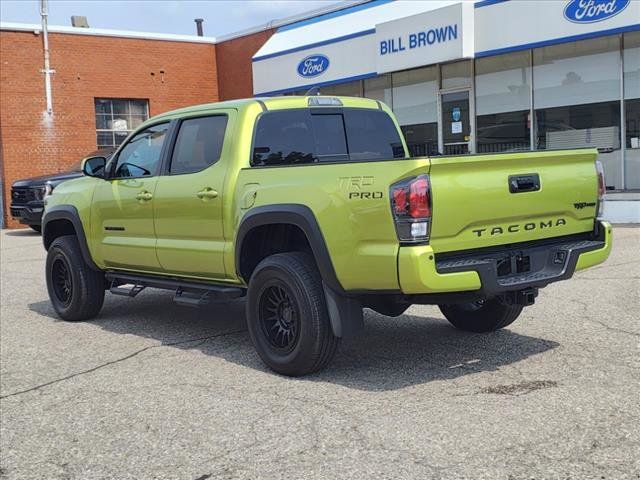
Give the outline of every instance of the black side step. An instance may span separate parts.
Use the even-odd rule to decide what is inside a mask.
[[[197,307],[217,300],[225,300],[242,297],[246,294],[246,289],[239,287],[225,285],[195,282],[177,278],[125,273],[110,271],[105,274],[106,280],[112,284],[110,290],[112,294],[134,297],[146,287],[176,291],[173,300],[182,305]],[[133,285],[125,288],[124,285]]]
[[[119,286],[123,284],[112,280],[111,283],[110,292],[115,295],[125,296],[130,297],[135,297],[139,293],[146,288],[144,285],[140,285],[136,284],[133,285],[129,288]]]
[[[210,299],[209,292],[199,293],[201,292],[192,292],[183,290],[182,288],[178,288],[174,294],[173,301],[181,305],[185,306],[194,307],[198,307],[210,303]]]

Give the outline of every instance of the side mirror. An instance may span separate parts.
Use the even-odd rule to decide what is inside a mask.
[[[83,159],[81,167],[84,175],[92,177],[101,178],[105,178],[105,168],[107,161],[106,157],[97,156],[95,157],[90,157]]]

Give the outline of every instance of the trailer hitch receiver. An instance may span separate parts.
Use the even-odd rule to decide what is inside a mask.
[[[538,294],[538,288],[528,288],[523,290],[507,292],[503,295],[502,300],[505,304],[512,305],[519,305],[528,306],[533,305]]]

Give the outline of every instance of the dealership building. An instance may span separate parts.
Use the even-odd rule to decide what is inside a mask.
[[[364,96],[386,102],[395,112],[413,155],[454,155],[590,147],[598,149],[605,168],[608,201],[605,216],[620,222],[640,222],[640,0],[428,0],[371,0],[345,4],[266,24],[221,38],[164,35],[68,27],[51,27],[53,116],[46,116],[42,67],[42,43],[38,25],[1,24],[0,31],[1,75],[0,84],[0,155],[5,221],[11,182],[21,177],[62,170],[96,147],[117,146],[135,125],[149,116],[185,105],[250,96],[305,94],[316,87],[322,94]]]
[[[390,105],[397,116],[413,155],[487,153],[525,150],[597,147],[605,167],[607,188],[610,192],[607,213],[617,221],[631,221],[640,217],[640,170],[640,1],[618,0],[510,0],[405,2],[377,0],[281,27],[253,57],[253,86],[255,95],[303,94],[313,87],[320,87],[321,94],[354,95],[378,99]]]

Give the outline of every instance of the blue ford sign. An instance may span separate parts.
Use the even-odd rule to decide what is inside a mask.
[[[321,54],[317,54],[315,55],[311,55],[306,57],[298,64],[297,71],[299,75],[305,78],[311,78],[323,74],[328,68],[330,63],[329,58]]]
[[[576,23],[591,23],[601,21],[607,19],[616,15],[626,8],[629,4],[631,0],[570,0],[564,10],[564,15],[567,20]]]

